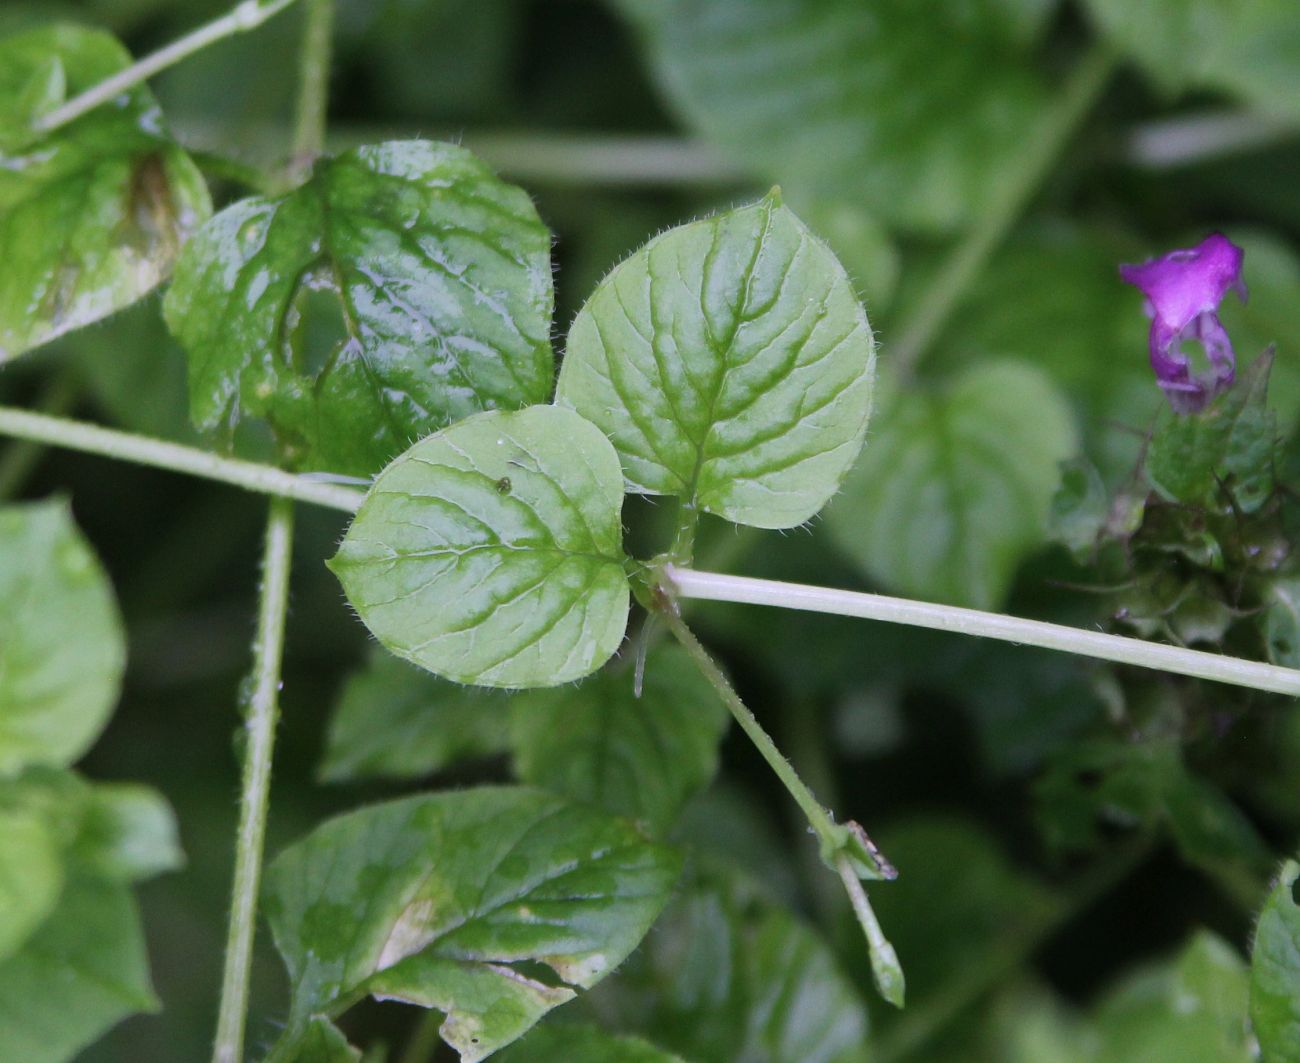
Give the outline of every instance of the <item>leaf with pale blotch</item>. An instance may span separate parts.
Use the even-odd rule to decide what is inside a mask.
[[[866,315],[837,259],[773,194],[753,205],[669,230],[616,267],[598,287],[573,323],[557,389],[556,403],[574,408],[602,429],[618,450],[629,492],[669,495],[736,522],[767,528],[793,527],[811,518],[833,494],[861,449],[873,395],[875,347]]]
[[[639,1038],[627,1036],[618,1036],[594,1027],[568,1024],[551,1024],[538,1027],[498,1056],[499,1063],[684,1063],[679,1057],[664,1051]]]
[[[320,776],[324,781],[339,782],[372,777],[410,778],[433,774],[461,760],[489,756],[507,751],[508,724],[505,694],[461,685],[437,678],[380,649],[367,664],[348,679],[329,725]]]
[[[524,191],[497,179],[483,163],[457,145],[411,140],[362,147],[318,163],[308,183],[281,197],[244,199],[215,216],[186,248],[164,306],[168,324],[189,353],[191,413],[198,426],[213,429],[246,413],[268,419],[294,465],[369,476],[420,437],[484,409],[520,407],[548,399],[552,384],[550,235]]]
[[[1267,1063],[1298,1063],[1300,1059],[1300,905],[1297,901],[1297,883],[1300,879],[1300,864],[1288,860],[1283,866],[1257,920],[1252,948],[1250,979],[1250,1017]]]
[[[689,124],[751,172],[814,198],[860,202],[890,223],[934,229],[960,226],[983,216],[1004,192],[1003,185],[1023,162],[1027,132],[1046,114],[1049,93],[1031,57],[1054,0],[964,0],[960,3],[921,4],[903,0],[617,0],[645,33],[653,70],[672,104]]]
[[[267,871],[266,910],[294,987],[289,1028],[278,1050],[286,1060],[314,1016],[334,1013],[366,994],[418,1004],[445,1012],[441,1036],[472,1063],[519,1037],[548,1011],[602,980],[637,945],[667,900],[681,866],[674,851],[645,841],[628,823],[529,788],[485,788],[417,797],[375,806],[331,820],[282,854]]]
[[[828,514],[829,530],[844,553],[885,586],[909,595],[982,608],[995,608],[1004,598],[1019,561],[1044,541],[1047,513],[1059,479],[1059,463],[1075,454],[1077,441],[1070,407],[1048,378],[1030,366],[998,361],[974,366],[937,392],[914,389],[893,394],[876,419],[872,442]]]
[[[717,770],[718,746],[729,716],[717,695],[683,650],[669,645],[652,651],[645,664],[644,687],[638,698],[630,669],[606,669],[584,681],[578,688],[528,692],[510,700],[510,743],[521,780],[644,822],[653,835],[662,835],[672,826],[686,801],[710,782]]]
[[[70,878],[54,911],[20,949],[0,963],[0,1059],[36,1063],[63,1063],[128,1015],[158,1010],[159,1004],[150,984],[143,934],[134,902],[126,885],[84,876]]]
[[[445,678],[487,687],[556,686],[587,675],[609,659],[622,640],[630,605],[620,527],[622,484],[618,458],[606,437],[570,410],[544,406],[513,412],[487,412],[471,417],[416,444],[379,474],[330,565],[362,620],[388,649]]]
[[[132,57],[109,33],[71,25],[43,26],[0,40],[0,261],[0,363],[67,332],[100,319],[138,300],[168,276],[183,243],[212,211],[206,185],[191,159],[166,135],[158,105],[143,84],[48,135],[32,134],[30,123],[60,103],[128,66]]]
[[[863,1001],[824,940],[735,871],[710,866],[684,889],[625,968],[586,998],[586,1005],[606,1026],[636,1032],[696,1063],[737,1063],[796,1060],[800,1063],[865,1063],[868,1059],[868,1017]]]
[[[124,636],[112,589],[102,567],[74,525],[66,503],[57,501],[0,507],[0,645],[0,777],[13,774],[31,764],[66,766],[79,758],[99,735],[117,699],[125,660]]]

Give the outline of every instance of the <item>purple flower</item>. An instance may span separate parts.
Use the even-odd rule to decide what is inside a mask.
[[[1213,233],[1194,248],[1177,250],[1142,264],[1120,266],[1121,279],[1139,288],[1146,295],[1145,311],[1152,320],[1149,336],[1150,359],[1159,384],[1176,413],[1189,413],[1203,409],[1210,400],[1233,383],[1235,372],[1235,355],[1231,342],[1216,313],[1228,290],[1234,290],[1244,303],[1248,294],[1241,276],[1244,252],[1221,234]],[[1195,369],[1191,357],[1181,349],[1188,340],[1199,342],[1209,364]]]

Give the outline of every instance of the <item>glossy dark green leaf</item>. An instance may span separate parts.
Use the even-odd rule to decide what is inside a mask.
[[[627,823],[529,788],[487,788],[423,796],[375,806],[331,820],[282,854],[267,872],[266,909],[294,989],[289,1031],[273,1059],[290,1059],[306,1025],[316,1015],[333,1014],[366,994],[434,1007],[447,1015],[439,1032],[470,1063],[515,1040],[544,1014],[604,978],[636,946],[666,902],[680,869],[675,852],[645,841]]]
[[[493,755],[507,750],[508,716],[503,695],[438,679],[382,650],[374,654],[368,664],[349,678],[330,722],[320,774],[325,781],[338,782],[371,777],[412,778],[433,774],[460,760]]]
[[[59,845],[48,823],[35,810],[0,806],[0,961],[16,951],[50,913],[57,902],[63,886],[63,864]]]
[[[827,516],[829,528],[839,547],[871,577],[908,595],[982,608],[999,606],[1020,561],[1044,540],[1048,507],[1059,480],[1059,463],[1075,453],[1077,442],[1070,408],[1049,378],[1031,366],[1007,361],[974,365],[937,392],[912,389],[890,395],[875,418],[871,442]]]
[[[852,0],[620,0],[648,39],[655,72],[675,107],[689,123],[752,172],[819,196],[862,202],[887,220],[931,228],[961,225],[985,211],[1009,169],[1019,164],[1026,134],[1040,116],[1048,95],[1027,54],[1052,6],[1050,0],[987,0],[922,8],[905,0],[866,4]]]
[[[662,1050],[639,1038],[615,1035],[594,1027],[569,1024],[549,1024],[540,1026],[496,1057],[502,1063],[683,1063],[680,1057]]]
[[[63,1063],[126,1016],[141,1011],[156,1011],[159,1005],[150,984],[142,932],[135,906],[127,886],[100,879],[81,876],[70,879],[54,912],[20,949],[0,963],[0,1059],[36,1063]]]
[[[645,664],[644,686],[640,698],[635,695],[633,673],[628,669],[605,669],[577,687],[519,694],[510,703],[510,742],[519,776],[524,781],[642,822],[653,835],[663,835],[673,824],[686,801],[710,782],[717,770],[718,745],[729,716],[714,691],[681,649],[670,645],[653,650]]]
[[[1288,860],[1283,866],[1257,920],[1252,947],[1250,978],[1250,1017],[1266,1063],[1295,1063],[1300,1060],[1300,904],[1297,900],[1296,884],[1300,877],[1300,864]]]
[[[628,966],[586,1000],[605,1025],[636,1032],[696,1063],[865,1063],[869,1059],[866,1008],[825,943],[795,917],[766,898],[753,883],[730,871],[712,870],[698,876],[667,911]]]
[[[1167,92],[1184,91],[1194,87],[1219,88],[1248,101],[1258,111],[1294,119],[1300,117],[1300,97],[1295,90],[1295,72],[1300,62],[1300,30],[1296,29],[1295,8],[1288,0],[1150,0],[1139,4],[1121,0],[1089,0],[1085,5],[1098,25]]]
[[[268,419],[295,465],[369,476],[420,437],[483,409],[512,409],[548,399],[552,385],[550,235],[523,191],[499,180],[468,151],[450,144],[410,140],[363,147],[320,162],[306,185],[281,197],[244,199],[215,216],[186,248],[164,306],[168,324],[189,352],[191,416],[204,429],[231,423],[245,413]]]
[[[70,25],[52,25],[0,39],[0,260],[0,363],[68,331],[97,320],[139,299],[168,276],[182,244],[211,211],[207,190],[193,162],[166,135],[159,109],[148,89],[140,86],[49,135],[30,134],[30,122],[61,102],[124,68],[132,61],[124,48],[108,33]]]
[[[330,566],[362,620],[388,649],[445,678],[486,686],[519,687],[559,685],[589,674],[610,658],[623,638],[630,603],[621,542],[622,479],[616,452],[600,431],[570,410],[544,406],[511,413],[487,411],[422,440],[387,467],[376,479]]]
[[[577,410],[603,430],[619,451],[629,492],[670,495],[735,522],[770,528],[792,527],[812,518],[836,490],[862,445],[873,393],[875,344],[866,316],[842,267],[830,251],[772,194],[756,204],[673,229],[656,238],[609,273],[581,311],[570,332],[555,401]]]
[[[1165,497],[1181,502],[1226,508],[1223,492],[1226,488],[1236,509],[1247,514],[1259,510],[1273,493],[1277,432],[1276,417],[1267,404],[1268,383],[1273,361],[1272,351],[1265,352],[1242,374],[1240,380],[1206,409],[1182,416],[1164,408],[1151,436],[1145,468],[1152,483]]]
[[[117,700],[125,658],[123,631],[111,587],[102,567],[76,528],[64,501],[0,507],[0,652],[0,777],[14,774],[29,764],[68,765],[78,759],[98,736]]]
[[[1090,1059],[1098,1061],[1165,1061],[1181,1063],[1247,1063],[1254,1058],[1247,1030],[1247,973],[1244,963],[1230,945],[1207,931],[1201,931],[1171,960],[1135,972],[1101,1001],[1094,1012],[1094,1042]]]

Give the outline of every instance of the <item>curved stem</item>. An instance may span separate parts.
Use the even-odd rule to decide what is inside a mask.
[[[90,88],[37,119],[33,125],[37,132],[48,133],[63,126],[197,52],[218,41],[256,28],[291,5],[296,0],[272,0],[264,4],[254,0],[244,0],[225,15],[210,22]]]
[[[150,437],[108,429],[86,423],[8,407],[0,407],[0,435],[98,455],[221,482],[262,494],[298,500],[348,512],[355,512],[364,496],[357,490],[286,472],[274,467],[241,460],[224,458],[203,450]]]
[[[1292,696],[1300,696],[1300,670],[1083,629],[955,606],[915,601],[882,595],[696,571],[668,565],[662,569],[672,591],[681,597],[764,605],[883,621],[1003,640]]]
[[[239,1063],[242,1058],[252,954],[273,755],[292,552],[293,502],[278,498],[271,501],[264,547],[264,567],[252,677],[252,693],[246,708],[244,761],[232,896],[219,1017],[213,1055],[213,1063]]]
[[[1015,168],[1007,174],[983,217],[952,251],[927,289],[926,297],[894,330],[899,339],[891,345],[891,364],[902,378],[911,373],[931,342],[936,338],[988,257],[1002,241],[1102,91],[1115,64],[1114,54],[1104,45],[1098,44],[1077,66],[1066,85],[1059,103],[1046,117],[1037,136],[1028,140]]]
[[[300,85],[288,174],[293,181],[304,178],[323,149],[325,137],[334,14],[333,0],[307,0],[303,43],[300,55]]]

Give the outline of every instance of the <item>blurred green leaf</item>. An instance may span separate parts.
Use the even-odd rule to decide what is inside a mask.
[[[128,1015],[158,1010],[159,1004],[150,985],[143,936],[135,906],[127,886],[89,877],[75,876],[68,881],[57,907],[37,932],[15,953],[0,963],[0,1059],[36,1063],[63,1063]]]
[[[1250,1015],[1265,1063],[1296,1063],[1300,1058],[1300,905],[1297,901],[1296,884],[1300,876],[1300,864],[1288,860],[1283,866],[1258,918],[1253,941],[1250,977]]]
[[[144,296],[169,274],[182,244],[212,210],[206,187],[195,165],[165,134],[161,113],[147,88],[140,86],[47,136],[32,135],[29,124],[44,111],[128,66],[131,60],[125,49],[107,33],[71,25],[50,25],[0,39],[0,259],[0,364],[67,331],[100,319]]]
[[[697,872],[626,967],[585,1001],[606,1026],[637,1032],[696,1063],[864,1063],[868,1059],[866,1011],[852,984],[844,977],[827,945],[787,911],[769,901],[748,878],[719,867]]]
[[[279,856],[268,871],[265,907],[294,988],[289,1028],[271,1059],[292,1060],[305,1026],[317,1015],[333,1014],[367,994],[436,1008],[447,1015],[439,1033],[469,1063],[480,1060],[521,1035],[545,1013],[600,981],[634,949],[667,900],[681,866],[674,851],[646,842],[626,823],[529,788],[485,788],[418,797],[374,806],[329,821]]]
[[[565,1024],[548,1024],[537,1027],[523,1039],[507,1049],[498,1057],[501,1063],[684,1063],[679,1057],[664,1051],[639,1038],[614,1035],[594,1027]]]
[[[1009,169],[1019,163],[1026,133],[1041,116],[1048,94],[1029,57],[1053,0],[982,0],[921,8],[904,0],[885,0],[869,6],[850,0],[618,0],[646,36],[655,73],[682,118],[758,176],[785,183],[801,193],[862,203],[887,221],[931,229],[961,226],[985,212]]]
[[[828,514],[829,530],[842,551],[874,579],[907,595],[988,609],[1002,603],[1019,562],[1044,540],[1047,511],[1059,477],[1058,464],[1075,453],[1077,445],[1070,408],[1048,377],[1031,366],[1008,362],[974,365],[939,391],[896,390],[883,401],[869,445]]]
[[[102,877],[122,881],[145,879],[183,866],[185,859],[180,847],[175,816],[170,805],[162,795],[149,787],[128,783],[101,783],[88,790],[79,833],[73,855]]]
[[[1098,471],[1086,458],[1074,458],[1062,463],[1060,485],[1052,499],[1048,519],[1048,534],[1055,541],[1065,546],[1079,563],[1087,563],[1096,550],[1110,514],[1110,503]]]
[[[56,501],[0,507],[0,654],[0,776],[11,775],[32,764],[64,766],[73,763],[89,748],[104,726],[116,702],[125,661],[124,636],[112,589],[101,565],[75,527],[67,503]]]
[[[318,1016],[312,1019],[295,1043],[293,1063],[360,1063],[363,1054],[348,1043],[347,1038],[326,1018]]]
[[[0,809],[0,961],[12,954],[48,916],[56,904],[63,887],[63,868],[59,847],[47,823],[31,809]]]
[[[1265,614],[1264,631],[1269,659],[1274,663],[1291,668],[1300,668],[1300,578],[1279,580],[1270,586],[1268,592],[1269,603]]]
[[[1121,0],[1090,0],[1085,4],[1100,27],[1151,76],[1167,94],[1198,87],[1218,88],[1245,99],[1259,112],[1300,119],[1300,97],[1295,90],[1295,71],[1300,64],[1300,32],[1290,0],[1147,0],[1141,4]]]
[[[1221,510],[1222,487],[1230,491],[1234,506],[1243,513],[1253,513],[1262,507],[1272,494],[1274,483],[1274,461],[1278,443],[1276,417],[1267,404],[1268,383],[1274,355],[1268,350],[1245,371],[1238,382],[1201,412],[1180,415],[1165,407],[1157,421],[1148,448],[1145,469],[1154,487],[1168,499]]]
[[[622,476],[614,449],[598,429],[570,410],[541,405],[513,413],[487,412],[467,419],[416,444],[379,474],[330,566],[364,622],[387,648],[432,672],[457,681],[497,687],[557,686],[592,673],[612,655],[622,640],[630,606],[621,540]]]
[[[508,721],[505,700],[500,694],[448,682],[431,675],[382,650],[372,654],[366,666],[349,676],[330,722],[320,774],[324,781],[339,782],[371,777],[412,778],[433,774],[463,759],[493,755],[507,750]]]
[[[1228,944],[1206,931],[1198,932],[1175,958],[1133,974],[1101,1001],[1094,1013],[1095,1047],[1090,1057],[1098,1063],[1125,1060],[1155,1063],[1245,1063],[1254,1058],[1246,1026],[1247,972],[1239,956]]]
[[[364,147],[318,163],[309,183],[279,198],[255,197],[238,202],[212,219],[186,248],[164,305],[167,323],[189,352],[191,415],[201,428],[232,424],[244,412],[269,419],[294,465],[369,476],[421,436],[483,409],[520,407],[549,398],[553,371],[549,334],[553,304],[549,233],[523,191],[499,180],[472,154],[454,145],[408,140]]]
[[[834,492],[861,447],[873,395],[874,339],[861,306],[838,260],[773,193],[759,203],[668,231],[619,265],[598,287],[571,328],[557,390],[557,403],[574,408],[601,428],[619,449],[629,492],[670,495],[735,522],[769,528],[792,527],[811,518]]]
[[[624,669],[606,669],[584,681],[578,688],[531,692],[517,696],[510,702],[510,742],[520,780],[640,821],[653,836],[661,836],[674,824],[684,803],[712,780],[718,766],[718,745],[729,718],[715,691],[680,648],[666,645],[651,652],[645,664],[644,689],[639,697],[634,693],[632,672]]]

